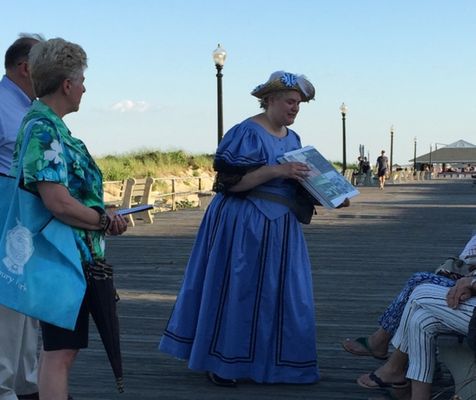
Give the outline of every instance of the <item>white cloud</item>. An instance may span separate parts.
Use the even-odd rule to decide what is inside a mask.
[[[146,112],[152,109],[152,105],[144,101],[122,100],[112,105],[109,109],[113,111],[123,112]]]

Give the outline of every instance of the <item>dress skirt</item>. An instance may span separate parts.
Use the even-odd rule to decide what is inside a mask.
[[[249,199],[217,194],[208,208],[200,227],[185,274],[183,284],[160,344],[160,350],[182,359],[188,359],[190,369],[213,372],[224,378],[248,378],[261,383],[313,383],[319,379],[316,355],[316,341],[311,269],[305,240],[299,223],[293,214],[289,212],[273,220],[268,219]]]

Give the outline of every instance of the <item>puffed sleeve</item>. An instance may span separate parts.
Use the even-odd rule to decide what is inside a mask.
[[[267,157],[262,140],[255,126],[247,120],[230,129],[223,138],[216,152],[214,163],[214,168],[217,173],[213,189],[217,192],[227,193],[229,188],[237,184],[246,173],[256,169],[268,163]]]
[[[43,119],[34,123],[31,129],[31,133],[23,161],[23,176],[24,184],[27,188],[36,191],[36,182],[51,182],[61,184],[68,188],[67,169],[66,162],[63,151],[62,142],[59,136],[60,134],[53,123],[47,120]]]

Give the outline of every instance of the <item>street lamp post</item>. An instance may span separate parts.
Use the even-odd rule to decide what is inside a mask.
[[[394,130],[394,126],[392,125],[390,129],[390,134],[391,138],[390,145],[390,173],[392,173],[393,163],[393,146]]]
[[[227,53],[218,43],[218,47],[213,51],[213,59],[217,72],[216,76],[217,78],[217,141],[219,145],[223,137],[223,109],[222,86],[222,76],[223,78],[222,70],[226,59]]]
[[[346,114],[348,110],[348,108],[345,104],[344,102],[340,107],[340,111],[342,116],[342,131],[343,135],[342,139],[343,147],[342,168],[342,174],[344,174],[347,166],[346,163],[346,128],[345,124]]]
[[[437,153],[438,149],[438,145],[448,146],[447,145],[447,144],[436,142],[435,145],[435,153]],[[441,166],[443,173],[445,169],[445,164],[444,162],[440,163],[442,164]],[[438,158],[438,155],[437,156]]]
[[[417,143],[417,139],[418,138],[414,137],[414,158],[413,163],[414,175],[416,172],[416,155]]]

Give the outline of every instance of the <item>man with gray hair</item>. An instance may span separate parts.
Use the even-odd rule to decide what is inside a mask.
[[[37,357],[38,335],[38,321],[1,306],[0,307],[0,400],[38,399],[37,377],[38,361]],[[9,175],[17,133],[23,118],[35,97],[29,74],[28,57],[31,48],[40,41],[44,40],[41,35],[20,34],[20,38],[15,41],[7,50],[5,56],[5,74],[0,82],[0,174]]]

